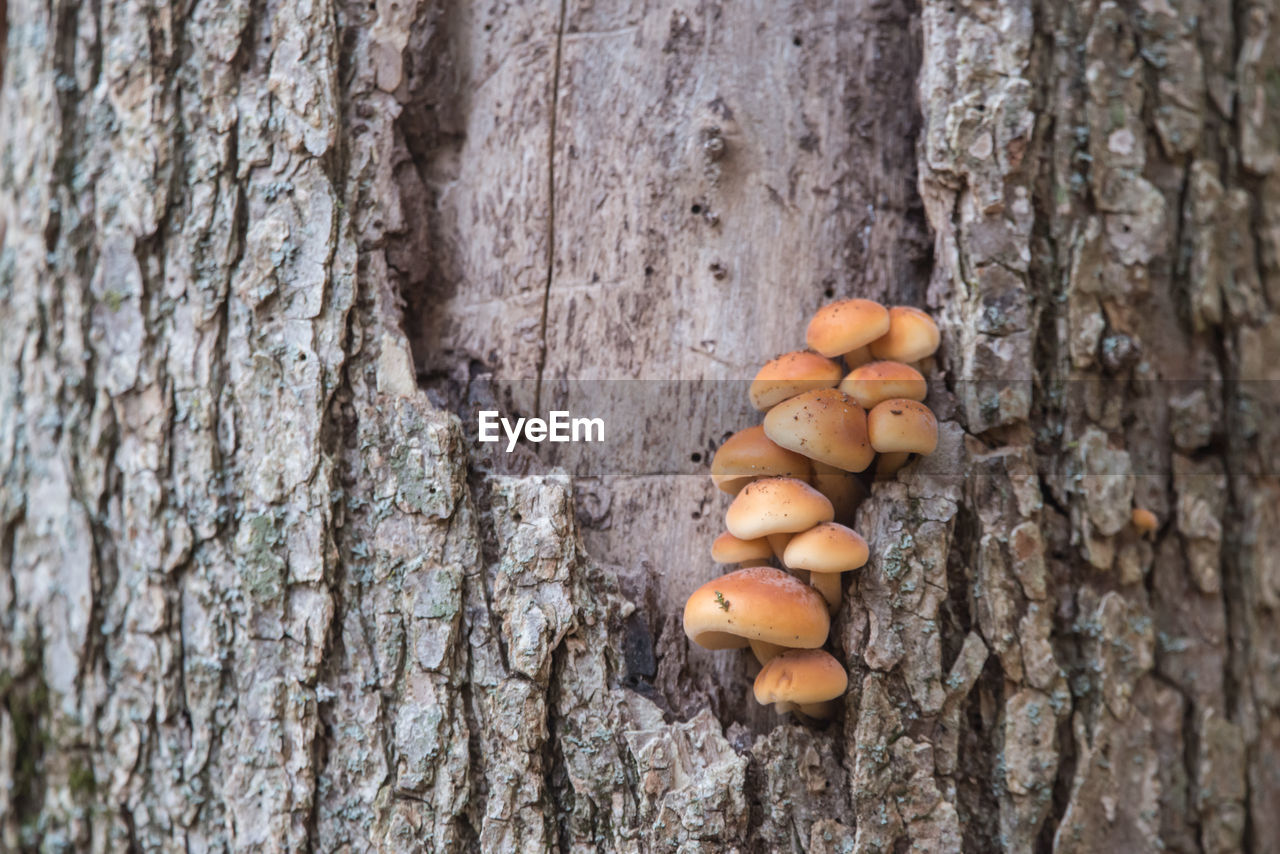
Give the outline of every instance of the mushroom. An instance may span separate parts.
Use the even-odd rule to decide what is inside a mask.
[[[841,573],[862,567],[868,561],[869,551],[867,543],[858,533],[843,525],[834,522],[820,524],[793,537],[787,545],[782,561],[789,568],[810,570],[810,584],[824,596],[832,614],[838,609],[841,599]]]
[[[889,322],[887,332],[870,343],[870,350],[874,358],[902,362],[916,362],[933,354],[939,346],[940,338],[938,327],[928,314],[914,307],[896,306],[888,310]]]
[[[724,441],[713,457],[711,471],[713,482],[721,490],[734,496],[751,481],[761,477],[788,476],[807,480],[811,474],[811,463],[801,454],[782,448],[767,437],[762,426],[754,426],[737,432]]]
[[[763,479],[752,482],[736,495],[726,514],[726,526],[730,533],[742,539],[754,539],[780,533],[792,533],[806,530],[816,524],[833,520],[834,512],[829,500],[808,484],[796,479],[779,477]]]
[[[750,645],[762,663],[767,662],[780,647],[810,649],[820,647],[826,640],[831,624],[825,600],[812,588],[780,570],[770,567],[755,567],[737,570],[704,584],[691,595],[685,606],[683,621],[685,633],[694,643],[712,650],[741,648]]]
[[[773,558],[774,554],[766,538],[741,539],[725,531],[716,538],[712,545],[711,553],[713,561],[720,563],[737,563],[747,565],[759,565]]]
[[[867,428],[871,446],[879,453],[897,453],[901,452],[929,454],[936,448],[938,433],[936,418],[928,407],[919,402],[903,398],[893,398],[877,404],[867,416]]]
[[[833,357],[849,353],[869,344],[890,331],[890,320],[888,311],[881,304],[865,299],[850,299],[829,304],[819,309],[810,321],[806,333],[806,342],[810,348],[824,356]]]
[[[749,396],[752,405],[757,409],[763,411],[791,397],[809,390],[833,387],[839,383],[844,372],[838,363],[809,351],[797,351],[782,355],[765,364],[757,374],[750,387]]]
[[[843,666],[826,651],[818,649],[793,649],[775,656],[765,664],[755,680],[753,688],[756,701],[762,704],[773,703],[779,714],[795,709],[812,718],[824,719],[830,717],[836,708],[833,701],[847,691],[848,675]]]
[[[1159,522],[1158,518],[1151,510],[1141,507],[1135,506],[1132,510],[1132,524],[1143,536],[1153,536],[1159,527]]]
[[[892,398],[904,398],[923,402],[928,391],[924,377],[914,368],[904,363],[892,361],[875,361],[852,370],[839,385],[839,389],[847,394],[868,411],[881,401]]]
[[[765,417],[763,426],[766,435],[778,445],[820,462],[846,471],[861,472],[873,462],[874,454],[868,439],[866,413],[851,397],[837,389],[821,389],[796,396],[774,407]]]

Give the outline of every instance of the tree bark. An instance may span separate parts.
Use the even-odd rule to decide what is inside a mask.
[[[1252,0],[703,2],[463,4],[413,0],[326,3],[0,0],[0,850],[859,851],[1272,851],[1280,832],[1280,162],[1280,10]],[[750,422],[743,384],[764,360],[801,345],[806,318],[826,300],[854,295],[929,308],[944,340],[928,372],[940,450],[874,487],[855,520],[873,550],[833,622],[832,645],[851,682],[833,723],[806,727],[754,705],[747,656],[690,647],[678,620],[685,596],[719,572],[706,555],[727,503],[704,475],[717,442]],[[489,456],[473,441],[477,405],[535,414],[585,381],[646,440],[582,471],[550,451]],[[1129,522],[1136,505],[1160,520],[1150,540]],[[635,388],[678,389],[669,409]]]

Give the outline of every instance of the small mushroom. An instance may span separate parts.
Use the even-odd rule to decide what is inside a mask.
[[[822,389],[804,393],[774,407],[765,417],[763,426],[767,436],[779,445],[809,458],[846,471],[861,472],[872,463],[874,453],[868,440],[866,412],[851,397],[837,389]]]
[[[895,306],[888,310],[889,322],[887,333],[870,343],[870,349],[873,356],[878,359],[909,363],[924,359],[936,352],[940,342],[940,335],[937,325],[927,313],[913,307]]]
[[[841,599],[841,574],[865,566],[869,556],[868,544],[857,532],[843,525],[834,522],[820,524],[793,537],[789,542],[782,558],[786,567],[810,571],[810,584],[824,596],[832,613],[838,609]]]
[[[797,351],[782,355],[765,364],[757,374],[750,387],[749,396],[752,405],[758,410],[764,411],[789,398],[809,390],[834,387],[839,383],[844,372],[838,363],[809,351]]]
[[[753,687],[755,698],[761,704],[773,703],[779,714],[795,709],[812,718],[823,719],[830,717],[835,709],[834,700],[844,694],[848,685],[847,672],[837,660],[823,649],[793,649],[776,656],[766,663],[756,678]]]
[[[1132,524],[1142,535],[1150,537],[1154,535],[1159,526],[1159,522],[1158,518],[1151,510],[1141,507],[1135,506],[1132,510]]]
[[[919,371],[907,364],[891,361],[874,361],[851,371],[840,384],[839,388],[868,410],[884,400],[892,398],[905,398],[922,402],[927,394],[926,381]]]
[[[853,352],[890,332],[890,320],[888,311],[879,303],[864,299],[850,299],[832,303],[820,308],[810,321],[806,333],[806,343],[813,350],[826,357],[834,357]]]
[[[811,486],[799,480],[779,477],[754,481],[739,492],[726,512],[726,526],[730,533],[742,539],[754,539],[780,533],[792,533],[806,530],[816,524],[833,520],[834,512],[830,501]]]
[[[801,454],[782,448],[767,437],[762,426],[757,425],[737,432],[724,441],[713,457],[711,471],[713,482],[721,490],[734,496],[750,482],[761,477],[787,476],[807,480],[811,475],[811,463]]]
[[[936,447],[938,435],[937,421],[931,410],[920,402],[902,398],[896,398],[883,401],[875,406],[868,415],[868,433],[871,445],[877,452],[889,454],[902,452],[926,454],[932,453]]]
[[[741,539],[725,531],[714,540],[711,551],[712,559],[717,563],[731,563],[761,565],[754,562],[766,562],[773,558],[774,554],[766,538]]]
[[[686,634],[694,643],[712,650],[741,648],[750,644],[764,663],[776,652],[775,647],[810,649],[820,647],[828,636],[830,620],[825,600],[812,588],[780,570],[770,567],[755,567],[737,570],[704,584],[691,595],[685,606],[683,624]]]

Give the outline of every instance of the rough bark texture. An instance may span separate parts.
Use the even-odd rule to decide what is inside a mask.
[[[201,2],[0,0],[0,850],[972,851],[1273,851],[1280,836],[1280,406],[1280,10],[1251,1],[680,3]],[[852,294],[928,306],[944,327],[928,400],[943,420],[939,452],[875,487],[856,524],[875,547],[832,628],[851,686],[835,722],[806,728],[753,706],[745,657],[689,648],[677,620],[683,597],[717,571],[704,554],[726,504],[704,476],[621,476],[639,457],[592,477],[496,474],[475,459],[468,403],[489,395],[528,415],[567,379],[748,379],[762,360],[798,345],[807,315],[826,299]],[[675,433],[696,471],[736,416],[708,399],[680,415],[706,434]],[[1128,525],[1133,504],[1153,509],[1162,525],[1150,542]]]

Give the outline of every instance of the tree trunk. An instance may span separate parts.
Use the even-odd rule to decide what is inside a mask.
[[[0,850],[859,851],[1275,851],[1280,832],[1280,158],[1280,9],[1252,0],[712,2],[456,4],[414,0],[322,2],[0,1]],[[706,555],[727,503],[704,475],[720,437],[751,423],[743,386],[765,359],[801,345],[807,316],[826,300],[855,295],[929,308],[944,329],[928,400],[942,422],[939,452],[876,485],[855,519],[874,556],[851,583],[831,635],[851,683],[834,723],[807,727],[754,705],[745,656],[690,647],[678,619],[685,596],[718,571]],[[577,393],[607,409],[609,460],[586,448],[491,453],[473,441],[477,406],[530,415]],[[1133,506],[1153,510],[1160,527],[1148,540],[1130,523]]]

